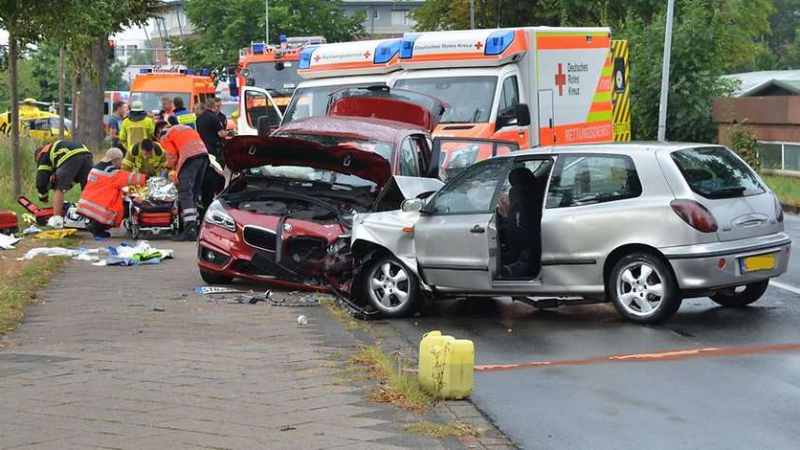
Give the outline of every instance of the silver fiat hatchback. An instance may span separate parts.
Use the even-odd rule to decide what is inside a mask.
[[[387,317],[405,316],[415,312],[426,298],[471,296],[556,297],[610,301],[622,316],[638,323],[660,322],[675,314],[684,298],[707,296],[724,307],[743,307],[758,300],[768,287],[769,279],[787,271],[791,240],[783,231],[783,214],[776,196],[743,160],[725,147],[716,145],[669,143],[634,143],[555,147],[509,153],[470,166],[425,200],[406,200],[401,210],[355,216],[351,245],[359,269],[352,284],[355,295]]]

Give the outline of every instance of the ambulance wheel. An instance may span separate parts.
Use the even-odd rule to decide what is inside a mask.
[[[233,278],[228,276],[216,273],[200,270],[200,275],[202,280],[206,283],[210,285],[219,285],[232,284]]]

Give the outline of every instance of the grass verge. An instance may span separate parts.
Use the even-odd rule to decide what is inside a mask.
[[[485,430],[475,428],[466,423],[458,422],[451,424],[443,424],[428,422],[418,422],[416,423],[403,424],[400,428],[409,432],[439,439],[453,437],[461,438],[466,437],[481,437],[485,432]]]
[[[770,175],[763,175],[762,177],[767,184],[776,194],[781,202],[784,204],[796,206],[800,206],[800,178]]]
[[[370,394],[371,400],[381,403],[389,403],[404,409],[424,414],[434,402],[433,398],[423,392],[416,377],[406,373],[404,369],[411,365],[408,361],[400,357],[393,357],[385,353],[379,344],[372,345],[361,345],[360,350],[349,360],[352,366],[360,368],[366,379],[375,380],[377,384]]]
[[[31,239],[22,242],[15,250],[5,250],[0,253],[0,296],[0,335],[13,331],[24,316],[24,307],[37,299],[37,291],[48,283],[53,275],[61,269],[67,258],[57,257],[41,257],[28,261],[17,261],[17,258],[23,256],[28,249],[40,246],[65,247],[73,246],[77,241],[72,238],[58,240],[38,241]]]

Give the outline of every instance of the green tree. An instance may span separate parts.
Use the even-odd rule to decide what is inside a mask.
[[[513,27],[518,26],[543,25],[554,26],[559,24],[561,14],[558,0],[475,0],[475,24],[477,28]],[[469,29],[470,23],[470,0],[427,0],[424,5],[411,13],[413,18],[417,23],[415,29],[419,31],[448,30]]]
[[[263,0],[230,0],[223,2],[216,0],[185,0],[184,7],[188,18],[196,29],[191,37],[173,40],[173,44],[177,47],[175,58],[194,68],[220,68],[229,66],[238,62],[239,50],[253,42],[260,42],[264,40],[265,13]],[[343,12],[340,0],[271,0],[269,13],[270,25],[270,43],[277,43],[279,35],[296,36],[322,35],[330,42],[353,40],[363,33],[364,14],[349,16]]]
[[[149,65],[153,64],[153,56],[152,51],[148,50],[136,50],[134,54],[130,58],[127,63],[130,65]]]
[[[41,89],[34,76],[35,67],[31,60],[21,59],[18,62],[18,74],[19,78],[18,89],[20,99],[33,98],[43,101],[51,101],[43,95]],[[4,113],[10,109],[11,103],[10,92],[8,83],[9,81],[9,72],[7,67],[4,71],[0,71],[0,113]]]
[[[129,90],[130,87],[128,82],[124,78],[125,72],[127,65],[121,61],[115,60],[110,62],[107,71],[107,77],[105,85],[105,90],[112,91],[124,91]]]

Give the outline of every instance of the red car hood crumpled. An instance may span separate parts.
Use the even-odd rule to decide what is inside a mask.
[[[345,145],[332,147],[324,146],[314,142],[301,139],[283,137],[235,136],[227,142],[224,149],[226,162],[231,171],[238,172],[251,168],[267,165],[279,166],[284,165],[310,167],[338,172],[359,177],[376,183],[379,190],[392,178],[390,162],[378,154]]]

